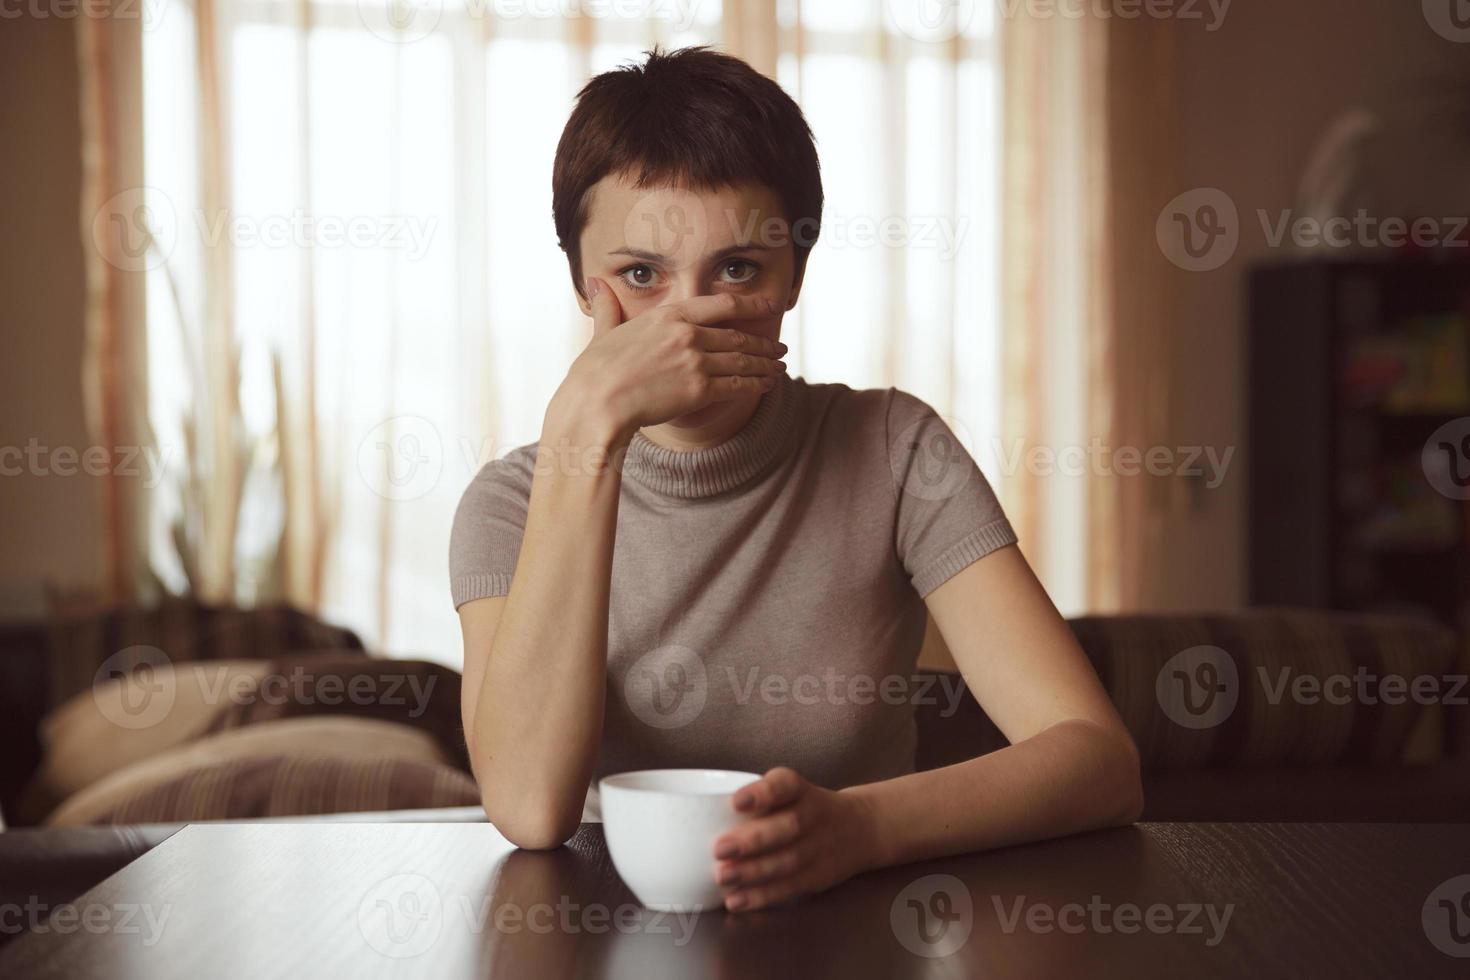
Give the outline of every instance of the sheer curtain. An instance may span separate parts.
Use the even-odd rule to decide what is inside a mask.
[[[997,435],[1003,499],[1030,561],[1063,612],[1136,610],[1157,605],[1161,594],[1164,518],[1181,481],[1138,471],[1134,462],[1156,448],[1169,449],[1169,344],[1175,270],[1154,241],[1154,223],[1174,189],[1171,86],[1174,26],[1168,19],[1046,15],[1045,9],[1020,3],[1004,25],[1001,64],[1005,80],[1002,199],[1003,409]]]
[[[94,276],[89,381],[99,423],[132,417],[162,453],[168,478],[135,501],[116,487],[110,553],[117,592],[146,589],[145,567],[163,588],[226,601],[288,600],[357,629],[381,651],[459,662],[458,628],[447,597],[446,545],[455,502],[479,465],[536,436],[544,405],[590,332],[574,305],[550,220],[551,155],[576,91],[588,77],[652,47],[712,42],[771,74],[801,102],[817,136],[829,199],[801,302],[786,326],[793,370],[813,380],[908,388],[942,412],[1040,545],[1040,567],[1064,609],[1083,608],[1100,573],[1054,542],[1089,533],[1087,493],[1051,494],[1007,468],[1008,433],[1036,436],[1023,394],[1071,389],[1078,363],[1056,355],[1087,330],[1085,301],[1038,347],[1024,340],[1038,323],[1027,303],[1046,290],[1049,270],[1001,263],[1001,222],[1032,222],[1016,176],[1031,158],[1002,150],[1002,108],[1025,104],[1000,84],[1017,50],[991,4],[893,0],[733,0],[633,5],[467,0],[161,0],[141,26],[81,19],[90,175],[83,202]],[[1103,121],[1056,148],[1061,153],[1096,143]],[[1084,70],[1083,48],[1068,47],[1049,65]],[[1058,223],[1030,233],[1066,233]]]

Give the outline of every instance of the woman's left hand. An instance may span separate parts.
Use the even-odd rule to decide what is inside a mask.
[[[735,794],[734,807],[752,818],[717,838],[714,843],[715,877],[725,893],[725,907],[732,911],[751,911],[832,887],[852,876],[882,864],[871,808],[865,799],[851,793],[833,791],[809,783],[791,768],[777,767]]]

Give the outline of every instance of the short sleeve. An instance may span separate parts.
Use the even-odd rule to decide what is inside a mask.
[[[897,389],[890,389],[886,425],[890,464],[896,495],[896,552],[916,591],[922,598],[969,565],[996,550],[1016,542],[1016,536],[991,487],[964,445],[945,421],[921,399]]]
[[[527,512],[533,469],[535,446],[522,446],[483,466],[466,489],[457,508],[450,537],[449,566],[452,598],[455,608],[475,599],[507,595],[518,558]]]

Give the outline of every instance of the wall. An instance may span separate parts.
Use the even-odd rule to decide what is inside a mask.
[[[81,176],[80,139],[74,21],[63,17],[28,17],[0,20],[0,146],[0,215],[4,215],[0,251],[0,447],[86,447],[87,440],[81,396],[84,279],[78,197]],[[37,475],[11,452],[0,459],[8,472],[20,465],[21,475],[0,475],[0,615],[35,605],[39,583],[48,580],[69,588],[95,587],[101,578],[96,480],[85,476]]]
[[[1264,208],[1273,218],[1292,205],[1299,178],[1322,131],[1343,111],[1357,105],[1384,115],[1386,132],[1367,160],[1377,215],[1402,217],[1470,215],[1470,156],[1435,111],[1457,86],[1470,105],[1470,43],[1452,43],[1431,30],[1418,0],[1279,0],[1275,3],[1236,0],[1217,31],[1207,34],[1198,23],[1180,22],[1177,72],[1180,152],[1179,190],[1213,186],[1228,193],[1240,211],[1242,232],[1237,253],[1222,269],[1185,276],[1173,346],[1176,438],[1183,445],[1239,446],[1248,466],[1245,432],[1245,274],[1252,263],[1287,257],[1269,245],[1255,212]],[[1237,605],[1245,601],[1246,466],[1236,466],[1221,489],[1202,495],[1198,509],[1177,513],[1171,522],[1168,607],[1191,608]],[[1470,143],[1470,111],[1460,127]]]

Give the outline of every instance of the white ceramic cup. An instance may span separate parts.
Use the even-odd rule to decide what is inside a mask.
[[[750,818],[735,811],[731,801],[736,790],[761,778],[755,773],[702,769],[665,769],[622,773],[601,779],[598,784],[605,837],[615,868],[641,903],[649,909],[664,911],[695,911],[722,907],[724,897],[714,877],[714,840],[724,832]]]

